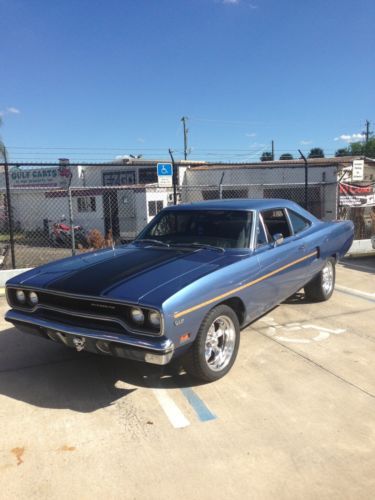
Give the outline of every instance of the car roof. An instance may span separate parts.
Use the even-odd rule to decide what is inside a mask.
[[[278,199],[220,199],[195,202],[172,206],[168,207],[168,210],[205,210],[209,209],[216,210],[242,210],[240,211],[262,210],[285,207],[300,211],[301,207],[294,202],[289,200],[277,198]]]

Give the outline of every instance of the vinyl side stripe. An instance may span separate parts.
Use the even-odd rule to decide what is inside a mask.
[[[197,310],[229,296],[242,290],[252,286],[292,266],[304,261],[313,256],[317,255],[317,250],[307,255],[289,263],[246,284],[233,289],[220,295],[187,309],[174,314],[174,318],[176,319],[186,314],[193,312]]]

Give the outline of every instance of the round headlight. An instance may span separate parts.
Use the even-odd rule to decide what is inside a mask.
[[[160,313],[156,311],[151,311],[149,314],[149,320],[152,325],[156,327],[160,327],[161,319]]]
[[[20,290],[18,290],[17,289],[16,294],[17,301],[21,303],[22,304],[24,304],[26,300],[26,297],[24,291]]]
[[[29,294],[29,298],[30,304],[34,306],[38,304],[39,299],[37,294],[34,292],[30,292]]]
[[[132,308],[131,311],[130,310],[132,320],[136,323],[139,324],[143,323],[145,318],[144,319],[144,314],[142,310],[138,308]]]

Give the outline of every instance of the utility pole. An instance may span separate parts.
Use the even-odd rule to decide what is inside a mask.
[[[275,158],[274,153],[274,140],[272,140],[271,145],[272,156],[272,160],[273,162]]]
[[[365,133],[364,131],[365,136],[365,140],[366,146],[369,140],[369,137],[371,133],[370,130],[370,124],[369,120],[366,120],[365,124],[366,128]]]
[[[366,120],[365,123],[366,129],[363,133],[365,137],[365,144],[364,153],[366,157],[368,153],[368,149],[367,146],[371,135],[372,137],[372,133],[370,130],[370,124],[369,120]]]
[[[188,150],[188,130],[186,124],[188,117],[184,116],[181,119],[181,120],[183,124],[184,144],[184,159],[187,160]]]

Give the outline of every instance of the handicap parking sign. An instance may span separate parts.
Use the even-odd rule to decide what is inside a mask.
[[[162,176],[172,176],[172,164],[170,163],[158,163],[157,166],[157,174],[159,177]]]
[[[158,183],[160,187],[171,187],[173,184],[173,179],[172,181],[173,173],[173,168],[171,163],[158,163],[157,166]]]

